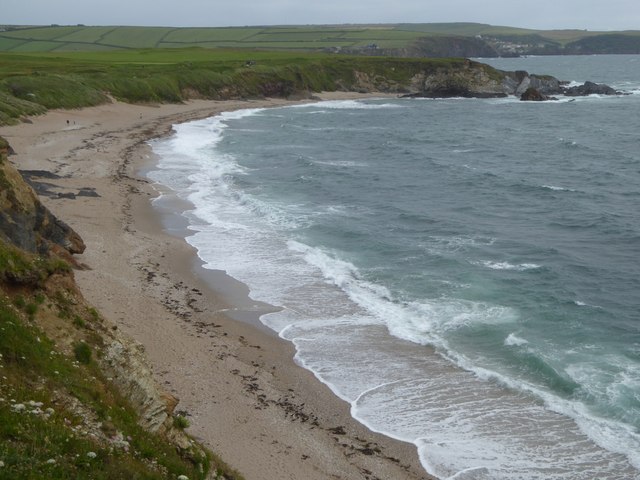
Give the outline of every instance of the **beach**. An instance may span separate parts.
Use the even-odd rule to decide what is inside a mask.
[[[144,348],[159,383],[180,401],[176,410],[187,416],[191,433],[249,480],[274,478],[291,479],[407,479],[430,478],[420,465],[415,446],[371,432],[352,418],[348,405],[293,360],[295,348],[259,323],[258,316],[272,307],[252,301],[245,286],[220,272],[204,271],[194,249],[185,242],[179,219],[171,216],[170,205],[163,204],[164,215],[150,203],[160,192],[141,174],[155,162],[146,140],[171,133],[171,125],[236,109],[278,106],[293,102],[267,99],[250,101],[212,101],[196,100],[177,105],[146,106],[117,103],[71,111],[53,111],[20,125],[0,128],[0,134],[7,139],[16,153],[9,158],[32,180],[45,205],[80,234],[88,248],[75,258],[82,267],[74,273],[83,295],[105,316]],[[355,98],[357,94],[321,94],[322,99]]]

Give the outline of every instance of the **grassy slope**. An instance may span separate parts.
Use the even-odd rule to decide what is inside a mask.
[[[111,330],[95,309],[87,305],[75,286],[70,265],[54,255],[44,256],[28,253],[11,245],[0,230],[0,478],[38,479],[174,479],[184,474],[191,479],[204,479],[212,466],[218,474],[216,478],[241,480],[240,476],[215,457],[194,444],[182,451],[161,435],[148,432],[140,426],[137,411],[103,373],[100,366],[103,347],[113,341]],[[0,209],[24,208],[14,201],[30,188],[17,177],[7,173],[16,172],[5,157],[9,145],[0,137]],[[174,426],[184,428],[189,425],[183,417],[174,416]]]
[[[46,479],[121,479],[130,478],[151,479],[174,478],[183,474],[193,479],[203,478],[210,461],[207,457],[184,459],[172,445],[158,435],[150,434],[138,426],[135,411],[102,374],[94,360],[101,345],[95,326],[101,320],[97,311],[82,305],[67,286],[66,280],[53,289],[52,277],[67,278],[69,267],[60,261],[43,260],[16,249],[0,240],[0,457],[4,465],[0,471],[1,478]],[[65,352],[38,326],[42,321],[66,329],[68,338],[79,338],[71,352]]]
[[[432,24],[364,25],[299,26],[275,27],[180,28],[162,27],[112,27],[56,26],[23,28],[0,32],[0,51],[24,52],[45,51],[68,51],[114,49],[164,48],[200,46],[209,48],[220,47],[318,50],[323,48],[340,47],[360,47],[375,44],[382,48],[405,48],[416,39],[426,35],[499,36],[503,35],[514,36],[538,35],[563,45],[583,38],[604,33],[579,30],[534,30],[474,23],[438,23]],[[616,32],[639,36],[640,32]]]
[[[106,52],[97,52],[22,54],[0,53],[0,123],[16,122],[21,116],[39,112],[44,108],[74,108],[99,104],[108,101],[105,92],[125,102],[179,102],[187,98],[199,97],[213,99],[273,97],[285,97],[306,92],[330,91],[357,88],[355,70],[365,73],[378,82],[378,89],[383,90],[393,83],[405,84],[418,72],[460,66],[463,59],[404,59],[338,56],[326,54],[298,53],[279,51],[213,50],[191,48],[177,49],[120,50]]]

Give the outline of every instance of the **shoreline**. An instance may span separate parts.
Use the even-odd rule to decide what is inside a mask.
[[[146,141],[170,133],[171,125],[233,110],[310,102],[266,99],[254,101],[194,101],[180,105],[145,106],[116,103],[73,111],[52,111],[28,124],[0,128],[0,132],[17,152],[9,159],[22,170],[42,170],[59,177],[33,179],[46,185],[48,193],[40,196],[45,205],[80,234],[87,245],[86,253],[75,258],[88,269],[76,271],[76,280],[85,298],[107,318],[143,346],[159,383],[180,400],[176,411],[186,413],[192,426],[187,430],[249,480],[265,478],[318,479],[431,478],[421,466],[415,445],[372,432],[351,417],[350,406],[294,361],[295,347],[259,322],[255,302],[249,300],[247,287],[224,274],[203,269],[194,249],[177,232],[168,232],[159,212],[150,202],[159,193],[151,182],[137,175],[154,162]],[[366,97],[351,93],[324,94],[322,99],[350,99]]]

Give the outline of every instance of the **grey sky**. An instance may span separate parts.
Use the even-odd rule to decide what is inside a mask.
[[[0,24],[56,24],[182,26],[225,26],[293,24],[383,23],[476,22],[538,29],[571,28],[597,30],[613,30],[640,29],[640,7],[637,0],[540,0],[528,3],[501,0],[324,0],[309,2],[298,0],[46,0],[3,0]]]

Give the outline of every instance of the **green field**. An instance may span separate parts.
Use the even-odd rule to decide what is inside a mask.
[[[190,48],[123,50],[115,50],[103,52],[65,52],[60,50],[42,53],[0,53],[0,123],[15,123],[25,116],[39,113],[52,108],[77,108],[109,102],[109,96],[129,103],[169,103],[180,102],[190,98],[225,99],[239,99],[307,95],[311,92],[343,90],[359,91],[358,75],[366,75],[370,80],[367,88],[373,88],[379,91],[401,91],[416,74],[433,71],[437,69],[462,68],[464,59],[426,59],[355,56],[283,50],[209,49],[194,47]]]
[[[98,48],[121,49],[157,48],[173,48],[197,46],[208,48],[222,48],[233,47],[237,48],[300,49],[314,50],[337,47],[351,47],[359,45],[365,40],[370,43],[384,44],[390,41],[403,45],[424,34],[419,31],[413,32],[387,27],[383,28],[377,27],[286,27],[181,28],[159,27],[89,27],[65,26],[8,29],[0,33],[0,51],[54,51],[77,50],[84,46],[88,51]]]
[[[101,26],[82,26],[0,27],[0,51],[23,52],[121,50],[147,48],[178,48],[185,47],[267,49],[320,51],[339,48],[356,49],[374,45],[380,48],[407,48],[420,37],[431,36],[495,37],[524,38],[536,36],[550,42],[562,45],[599,35],[616,33],[634,36],[640,32],[591,32],[580,30],[555,30],[545,31],[472,23],[435,23],[429,24],[298,26],[278,27],[240,27],[196,28]]]

